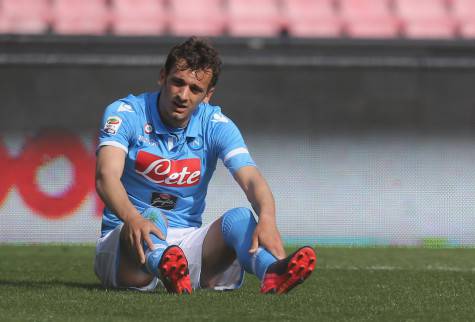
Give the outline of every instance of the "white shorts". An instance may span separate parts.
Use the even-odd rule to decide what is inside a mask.
[[[201,228],[168,228],[166,241],[171,245],[177,245],[181,247],[185,254],[188,262],[191,281],[193,289],[200,288],[201,261],[202,259],[202,245],[211,223]],[[104,287],[113,288],[119,288],[117,274],[119,263],[119,255],[120,233],[123,225],[121,224],[101,238],[97,239],[94,270]],[[226,271],[217,278],[217,282],[213,289],[218,290],[230,290],[239,288],[242,284],[244,276],[244,271],[241,265],[235,260]],[[163,286],[160,280],[155,277],[150,284],[142,288],[131,288],[143,291],[150,291],[154,289],[159,285]]]

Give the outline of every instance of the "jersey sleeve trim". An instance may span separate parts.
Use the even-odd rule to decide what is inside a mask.
[[[122,144],[116,141],[104,141],[99,144],[98,147],[99,149],[102,146],[112,146],[117,147],[121,149],[127,153],[128,153],[128,148]]]
[[[249,151],[245,148],[241,147],[232,150],[226,154],[223,160],[224,163],[230,159],[231,158],[237,155],[242,154],[249,154]]]

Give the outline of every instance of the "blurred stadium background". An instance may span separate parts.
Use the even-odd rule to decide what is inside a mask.
[[[223,55],[224,69],[214,100],[240,127],[255,159],[272,186],[277,202],[279,223],[285,242],[357,246],[388,245],[428,246],[475,246],[475,55],[475,0],[70,0],[0,0],[0,242],[94,242],[99,232],[101,204],[94,191],[94,162],[95,138],[103,109],[109,103],[128,94],[156,90],[159,70],[171,46],[189,35],[209,36]],[[230,207],[246,205],[247,201],[221,165],[210,185],[205,223],[217,217]]]

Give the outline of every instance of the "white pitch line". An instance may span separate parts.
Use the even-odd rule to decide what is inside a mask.
[[[475,273],[475,268],[465,268],[445,266],[441,266],[429,265],[425,267],[412,267],[390,266],[363,266],[365,267],[357,266],[317,266],[318,269],[327,270],[352,270],[356,271],[360,270],[377,271],[437,271],[473,273]]]

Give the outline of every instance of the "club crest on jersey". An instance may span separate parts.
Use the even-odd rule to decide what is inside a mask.
[[[144,131],[147,135],[148,134],[152,133],[153,129],[152,125],[148,123],[147,122],[144,126]]]
[[[192,140],[188,142],[189,149],[190,148],[194,150],[198,150],[202,148],[203,146],[203,141],[201,137],[197,137]]]
[[[199,158],[195,158],[176,160],[167,159],[145,151],[139,151],[135,163],[135,171],[150,181],[163,186],[178,187],[185,187],[197,185],[199,183],[201,175],[201,163]]]
[[[116,116],[111,116],[107,118],[107,119],[103,129],[106,133],[113,135],[115,135],[120,127],[122,122],[122,119]]]

